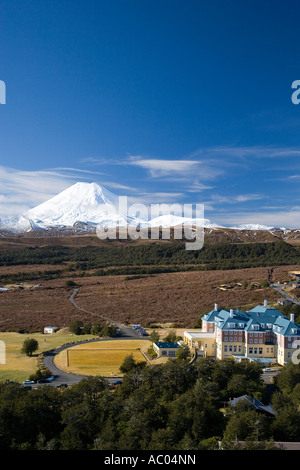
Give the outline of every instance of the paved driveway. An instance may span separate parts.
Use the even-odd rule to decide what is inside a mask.
[[[45,355],[43,361],[46,368],[49,369],[55,378],[51,383],[51,384],[55,386],[63,384],[71,385],[79,382],[87,376],[68,373],[58,368],[54,363],[54,359],[57,354],[65,349],[81,344],[98,341],[112,341],[120,339],[134,339],[145,340],[149,337],[143,337],[136,331],[129,327],[127,327],[110,319],[84,309],[78,306],[75,300],[75,298],[80,288],[75,288],[69,298],[69,300],[73,306],[75,308],[96,317],[99,317],[106,320],[117,327],[121,333],[121,336],[110,338],[96,338],[92,340],[79,341],[75,343],[64,345]],[[107,381],[115,381],[117,377],[107,377]]]
[[[300,305],[300,301],[291,296],[291,295],[284,290],[284,287],[286,287],[286,285],[278,283],[274,283],[270,286],[276,291],[277,291],[280,296],[294,304],[299,305]]]
[[[54,359],[57,354],[64,350],[78,345],[87,343],[104,341],[127,340],[137,340],[135,339],[144,340],[149,340],[148,337],[143,337],[137,334],[132,330],[128,327],[129,333],[134,333],[130,335],[112,338],[107,338],[103,339],[99,338],[93,339],[91,340],[79,341],[75,343],[69,344],[64,345],[50,352],[45,355],[43,361],[46,368],[49,369],[52,375],[56,378],[50,383],[55,386],[63,384],[71,385],[79,382],[87,376],[68,373],[58,368],[54,363]],[[116,381],[116,376],[112,377],[105,377],[110,382]],[[36,385],[39,386],[39,384]]]

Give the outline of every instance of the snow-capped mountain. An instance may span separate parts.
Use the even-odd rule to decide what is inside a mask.
[[[78,182],[47,201],[28,211],[25,215],[30,220],[37,226],[41,228],[54,227],[70,227],[79,222],[91,225],[96,225],[100,223],[107,224],[111,224],[126,225],[126,217],[119,213],[118,208],[119,200],[118,196],[101,186],[95,183],[84,183]]]
[[[164,227],[195,224],[195,220],[168,214],[149,220],[148,219],[136,218],[134,214],[130,214],[130,207],[125,207],[123,211],[119,204],[119,197],[102,186],[95,183],[86,183],[78,182],[47,201],[31,209],[26,213],[19,217],[0,219],[0,227],[11,229],[14,231],[24,231],[54,228],[73,227],[86,225],[91,226],[113,227],[117,226],[121,227],[125,227],[130,223],[143,227],[153,227],[160,226]],[[196,220],[200,226],[215,227],[215,224],[211,224],[209,220],[206,219]]]
[[[241,224],[243,225],[233,226],[229,227],[232,229],[239,230],[269,230],[267,231],[274,230],[278,230],[278,228],[277,228],[273,226],[268,226],[260,224]],[[287,230],[284,228],[279,228],[280,231],[281,230]]]
[[[193,218],[195,219],[184,217],[176,216],[172,214],[168,214],[166,215],[162,215],[151,220],[143,226],[154,227],[159,227],[159,226],[164,228],[169,227],[173,227],[185,225],[189,226],[194,225],[205,228],[216,228],[221,226],[212,223],[207,219],[199,219]]]
[[[45,202],[31,209],[18,217],[0,217],[0,229],[7,229],[12,232],[27,232],[33,230],[69,228],[69,227],[94,229],[98,226],[103,227],[126,227],[130,222],[141,227],[174,227],[184,225],[189,226],[197,224],[200,227],[211,229],[230,229],[250,231],[266,231],[279,230],[273,227],[256,224],[247,224],[234,227],[227,227],[218,225],[213,223],[207,219],[194,219],[167,214],[151,219],[150,217],[146,219],[138,218],[134,214],[130,214],[126,206],[123,210],[119,205],[119,197],[96,183],[88,183],[78,182]]]

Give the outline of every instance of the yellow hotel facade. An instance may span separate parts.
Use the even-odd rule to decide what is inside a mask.
[[[268,306],[266,300],[263,306],[258,306],[249,311],[219,309],[216,303],[214,309],[202,318],[202,329],[185,331],[184,340],[193,352],[196,352],[198,357],[209,357],[217,359],[233,358],[237,361],[247,360],[268,363],[276,363],[283,365],[291,360],[300,339],[300,325],[295,324],[293,314],[289,319],[278,310]]]

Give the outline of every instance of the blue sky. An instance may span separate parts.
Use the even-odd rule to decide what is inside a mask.
[[[298,1],[214,0],[109,0],[47,0],[0,0],[0,79],[6,83],[6,105],[0,105],[0,214],[20,213],[44,201],[77,181],[97,182],[118,195],[126,195],[138,202],[205,203],[205,217],[222,225],[253,223],[300,228],[300,106],[291,103],[292,81],[300,79],[299,24],[300,5]]]

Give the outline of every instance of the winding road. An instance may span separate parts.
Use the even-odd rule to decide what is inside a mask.
[[[127,327],[109,318],[104,316],[87,310],[81,307],[79,307],[75,300],[75,298],[80,288],[74,288],[72,293],[69,297],[69,300],[73,306],[75,308],[91,315],[97,317],[101,318],[116,326],[121,332],[122,336],[129,337],[132,339],[139,338],[141,338],[139,334],[136,331],[129,327]]]
[[[66,344],[56,349],[45,354],[43,361],[46,368],[50,370],[54,377],[54,380],[48,384],[58,386],[65,384],[68,386],[78,383],[87,376],[68,373],[58,368],[54,363],[54,359],[57,354],[66,349],[82,344],[94,342],[109,341],[113,341],[119,339],[119,337],[115,337],[113,338],[104,338],[106,339],[98,338],[75,342],[71,344]],[[80,288],[75,288],[69,298],[69,300],[73,306],[75,308],[96,317],[99,317],[108,321],[116,326],[120,330],[122,339],[133,340],[131,339],[147,340],[147,338],[139,335],[139,333],[131,328],[123,325],[103,316],[79,307],[75,300],[75,298]],[[286,292],[282,290],[283,285],[275,283],[270,286],[275,289],[280,295],[296,304],[300,304],[300,302],[290,296]],[[264,373],[263,377],[266,383],[271,383],[270,379],[279,371],[275,371],[272,373]],[[118,379],[117,377],[106,377],[106,380],[111,383]],[[34,384],[33,388],[38,387],[45,384]]]
[[[71,344],[67,344],[45,354],[43,361],[46,368],[50,370],[54,377],[54,381],[48,383],[55,386],[65,384],[69,386],[78,383],[87,376],[68,373],[60,369],[55,365],[54,360],[55,356],[62,351],[71,347],[86,343],[106,341],[113,341],[121,338],[119,337],[115,337],[113,338],[104,338],[106,339],[99,338],[76,342]],[[72,293],[69,297],[69,300],[73,306],[75,308],[96,317],[104,319],[117,327],[121,333],[122,340],[127,338],[128,340],[137,339],[142,340],[147,338],[140,336],[138,332],[132,329],[101,315],[79,307],[75,300],[75,298],[80,288],[74,288]],[[107,377],[106,379],[110,382],[116,381],[116,377]],[[35,384],[35,386],[39,386],[41,384]]]

